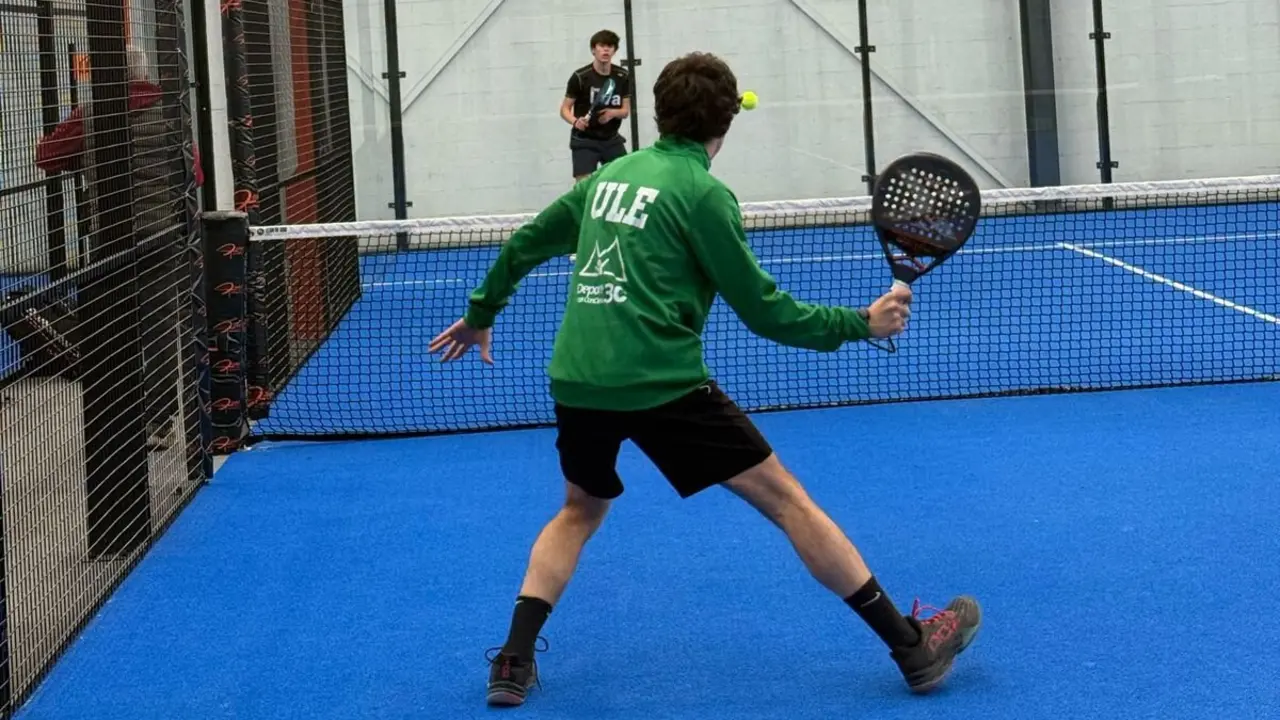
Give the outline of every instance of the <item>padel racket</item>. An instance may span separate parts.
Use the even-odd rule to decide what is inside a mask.
[[[605,81],[597,93],[587,115],[589,121],[594,121],[596,117],[606,106],[610,104],[616,91],[616,84],[613,78],[609,76]]]
[[[950,258],[965,244],[974,232],[981,209],[979,188],[971,176],[955,162],[936,154],[920,152],[900,157],[888,166],[876,181],[872,201],[872,221],[887,262],[891,267],[894,286],[908,286]],[[891,352],[896,352],[896,344],[889,337],[887,347],[871,341],[873,345]]]

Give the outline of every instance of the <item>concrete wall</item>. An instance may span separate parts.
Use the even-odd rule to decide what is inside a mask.
[[[623,33],[622,1],[586,4],[567,0],[419,0],[398,6],[406,110],[404,115],[410,216],[519,212],[537,209],[569,185],[567,128],[555,112],[569,71],[589,60],[585,39],[604,26]],[[725,56],[746,88],[759,92],[762,106],[739,120],[716,170],[747,200],[863,194],[863,133],[856,3],[845,0],[697,0],[694,11],[676,0],[637,0],[634,4],[636,53],[643,59],[637,91],[642,144],[653,141],[651,84],[664,63],[689,50],[705,49]],[[1274,173],[1280,121],[1280,12],[1275,4],[1244,0],[1109,0],[1106,10],[1113,155],[1121,164],[1114,174],[1116,181]],[[963,162],[986,188],[1028,184],[1017,4],[1008,0],[870,2],[877,163],[918,148],[942,152]],[[390,217],[391,185],[381,2],[349,0],[347,10],[360,218]],[[1098,182],[1096,104],[1090,3],[1053,0],[1062,182]],[[440,63],[461,45],[446,67]]]
[[[568,160],[568,126],[558,118],[558,108],[570,71],[590,60],[587,42],[592,33],[605,26],[623,32],[622,2],[613,13],[582,9],[589,4],[573,0],[442,0],[429,2],[401,2],[398,11],[404,125],[408,193],[411,216],[505,212],[537,208],[568,188],[572,180]],[[385,34],[381,2],[354,0],[346,3],[347,53],[354,67],[349,72],[359,218],[393,217],[386,204],[392,199],[389,127],[385,91]],[[464,44],[461,39],[484,16],[488,20]]]
[[[653,62],[641,83],[642,106],[652,108],[651,82],[663,64],[692,49],[705,49],[723,56],[738,74],[740,87],[754,89],[762,96],[759,110],[740,116],[717,170],[746,201],[802,197],[862,194],[865,165],[860,65],[854,53],[858,40],[857,4],[840,0],[740,0],[728,6],[690,14],[675,3],[655,3],[659,9],[636,14],[636,35],[646,63]],[[928,21],[946,6],[946,0],[908,0],[875,8],[868,31],[873,43],[875,142],[878,165],[915,148],[941,152],[963,161],[985,186],[1019,183],[1026,175],[1024,124],[1019,119],[1021,77],[1016,15],[1009,19],[1000,8],[1004,0],[976,0],[968,16],[949,26]],[[981,48],[982,58],[960,65],[941,61],[960,44]]]
[[[1105,27],[1113,36],[1106,43],[1112,153],[1120,166],[1112,172],[1114,181],[1144,181],[1216,176],[1237,176],[1280,172],[1280,4],[1250,0],[1110,0],[1104,10]],[[1064,183],[1098,182],[1095,83],[1091,3],[1074,0],[1053,0],[1055,67],[1059,89],[1060,149]]]
[[[528,0],[487,3],[447,1],[400,4],[398,20],[404,81],[407,174],[412,216],[514,212],[537,209],[569,186],[568,128],[558,117],[557,110],[569,72],[590,60],[587,39],[604,26],[623,33],[622,2],[584,12],[579,2]],[[643,145],[654,140],[651,84],[664,63],[694,48],[725,56],[737,73],[741,87],[761,94],[761,108],[742,117],[715,169],[747,200],[851,194],[865,188],[860,67],[852,51],[857,44],[856,4],[836,0],[739,0],[688,11],[675,2],[635,2],[635,40],[643,65],[638,70],[637,104]],[[871,30],[873,38],[901,37],[899,43],[876,41],[876,83],[877,151],[882,159],[919,147],[959,157],[989,186],[1025,183],[1026,167],[1016,13],[1008,16],[1002,0],[986,0],[958,26],[928,22],[947,5],[945,0],[910,0],[877,10]],[[361,218],[390,217],[389,129],[385,99],[369,86],[384,88],[384,33],[381,8],[360,0],[346,4],[358,173]],[[438,63],[477,18],[497,9],[443,70]],[[956,45],[980,47],[983,56],[961,66],[940,60]]]

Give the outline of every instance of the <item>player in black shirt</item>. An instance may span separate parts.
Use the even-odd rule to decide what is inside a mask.
[[[631,104],[631,78],[628,70],[612,64],[612,59],[618,48],[620,37],[610,30],[600,30],[590,40],[593,62],[574,71],[568,81],[564,100],[560,110],[561,118],[572,126],[570,144],[575,181],[579,181],[594,172],[598,167],[626,154],[624,138],[619,132],[623,119],[629,116]],[[594,117],[587,117],[598,92],[610,76],[615,81],[615,91],[607,106]]]

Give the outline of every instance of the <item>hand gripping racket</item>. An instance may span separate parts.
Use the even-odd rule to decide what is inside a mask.
[[[956,163],[939,155],[921,152],[900,157],[888,166],[876,181],[872,201],[872,222],[886,259],[891,268],[894,286],[909,286],[917,279],[943,263],[959,250],[974,233],[981,207],[979,188],[970,175]],[[893,339],[889,338],[887,347],[870,340],[872,345],[891,352],[897,352]]]

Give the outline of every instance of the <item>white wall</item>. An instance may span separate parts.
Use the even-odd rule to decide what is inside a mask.
[[[663,64],[693,49],[709,50],[723,57],[735,71],[741,89],[753,89],[762,96],[759,110],[741,115],[715,168],[744,201],[862,194],[866,191],[860,65],[853,52],[859,43],[857,4],[846,0],[738,0],[732,4],[689,13],[677,2],[637,3],[635,26],[639,48],[648,69],[639,87],[642,107],[652,109],[652,83]],[[868,30],[873,44],[875,140],[878,167],[911,150],[933,150],[961,160],[985,187],[1026,181],[1025,123],[1022,119],[1017,16],[1009,18],[999,9],[1005,0],[974,0],[966,15],[948,26],[929,21],[950,4],[948,0],[901,0],[896,3],[872,3]],[[963,44],[980,48],[981,56],[964,63],[947,62],[947,55]],[[652,139],[650,116],[643,116],[646,139]]]
[[[568,72],[589,60],[586,38],[603,27],[623,33],[622,0],[403,0],[398,7],[404,90],[408,191],[411,217],[533,211],[569,186],[567,127],[556,116]],[[633,0],[636,50],[642,60],[637,91],[642,144],[654,141],[651,86],[663,64],[690,49],[709,50],[728,59],[743,87],[760,93],[760,109],[741,116],[715,169],[746,201],[865,193],[860,65],[850,50],[858,44],[857,3],[850,0],[695,0],[693,9],[678,0]],[[1107,0],[1106,15],[1112,146],[1118,181],[1277,173],[1280,146],[1280,5],[1253,0]],[[878,167],[916,148],[940,152],[964,162],[984,187],[1028,185],[1018,8],[1014,0],[902,0],[869,3]],[[365,218],[391,217],[391,174],[381,2],[350,0],[346,3],[359,216]],[[1052,0],[1062,183],[1091,183],[1099,180],[1091,2]],[[463,45],[460,39],[494,8],[486,23]],[[460,43],[461,49],[446,67],[439,63]]]
[[[357,217],[361,219],[379,219],[395,217],[387,205],[393,197],[392,192],[388,109],[385,80],[380,78],[386,67],[385,40],[382,3],[371,0],[345,0],[344,5],[344,25],[347,62],[347,83],[355,174]],[[423,52],[426,44],[418,44],[414,52]]]
[[[222,15],[218,4],[205,2],[205,42],[208,49],[208,56],[205,60],[208,71],[209,118],[212,147],[208,149],[201,148],[201,161],[206,163],[206,158],[212,156],[215,197],[215,207],[205,209],[214,210],[233,210],[235,206],[233,169],[232,165],[226,76],[222,40]],[[193,89],[192,101],[193,115],[193,131],[198,128],[198,106]],[[189,67],[193,68],[202,60],[194,55],[189,44]],[[198,192],[198,197],[204,193]]]
[[[1104,9],[1104,24],[1113,37],[1106,44],[1112,156],[1120,165],[1113,172],[1114,181],[1141,181],[1277,173],[1280,169],[1280,4],[1254,0],[1110,0]],[[1091,3],[1074,0],[1053,0],[1055,68],[1060,95],[1058,103],[1063,184],[1099,182],[1094,50],[1089,36],[1093,26]]]
[[[398,5],[408,186],[411,216],[520,212],[537,209],[570,186],[568,127],[557,117],[565,83],[573,69],[590,61],[588,38],[598,29],[624,30],[621,1],[585,6],[576,0],[411,0]],[[857,43],[856,5],[840,0],[738,0],[730,4],[704,0],[700,11],[673,0],[637,0],[634,4],[637,55],[642,58],[637,93],[642,145],[654,141],[651,85],[665,63],[695,48],[720,54],[733,66],[742,88],[758,92],[762,105],[736,122],[730,144],[714,168],[746,201],[865,193],[860,67],[851,50]],[[881,37],[873,65],[961,142],[959,148],[879,79],[876,86],[877,148],[879,164],[911,149],[933,149],[964,160],[986,186],[1025,182],[1026,170],[1016,14],[1008,18],[1001,9],[1005,0],[979,0],[982,8],[959,25],[931,25],[926,21],[947,6],[947,0],[910,0],[876,10],[871,34]],[[390,218],[391,187],[389,125],[386,121],[384,31],[380,3],[348,1],[347,31],[360,218]],[[936,42],[957,43],[964,39],[983,48],[983,61],[960,68],[938,60],[945,52]],[[475,20],[497,5],[497,10],[444,68],[438,64]]]
[[[613,13],[584,11],[579,0],[405,0],[397,9],[401,69],[407,182],[411,216],[505,212],[538,208],[569,187],[568,126],[558,118],[558,108],[570,71],[590,60],[588,40],[595,31],[607,27],[623,32],[621,1]],[[348,55],[356,67],[349,70],[357,183],[360,219],[393,217],[386,204],[393,198],[386,98],[368,87],[386,88],[385,33],[380,2],[346,2]],[[455,46],[473,24],[497,7],[486,23],[454,54]]]

